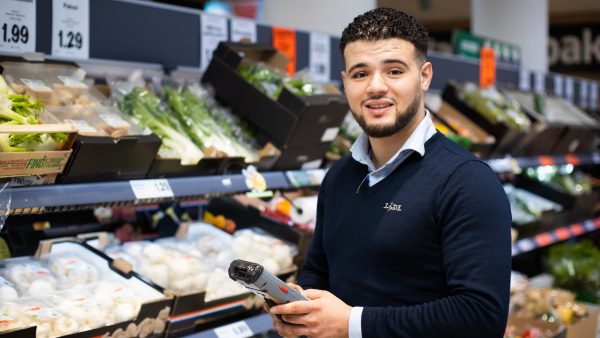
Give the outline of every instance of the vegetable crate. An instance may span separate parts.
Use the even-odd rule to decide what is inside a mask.
[[[0,126],[0,135],[7,134],[68,133],[66,140],[60,143],[57,150],[48,150],[13,152],[0,152],[0,177],[30,176],[59,174],[62,173],[72,152],[72,146],[78,130],[69,124],[44,124],[40,125],[12,125],[8,126],[4,125]]]
[[[305,96],[297,96],[284,87],[276,102],[248,82],[238,72],[238,67],[243,64],[265,63],[269,67],[284,70],[287,63],[286,57],[275,49],[271,47],[243,44],[220,43],[201,81],[212,86],[218,99],[232,108],[235,113],[243,117],[258,128],[257,139],[261,146],[270,141],[281,150],[280,162],[287,163],[296,161],[298,150],[304,148],[308,149],[306,153],[300,154],[300,158],[316,159],[315,154],[309,154],[308,150],[313,151],[319,145],[328,145],[333,141],[348,110],[345,96],[328,94]],[[287,159],[287,149],[295,149],[292,159]],[[324,151],[316,157],[321,158],[326,153]],[[276,163],[275,168],[280,168]]]

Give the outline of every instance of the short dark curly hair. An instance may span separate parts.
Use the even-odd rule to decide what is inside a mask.
[[[344,29],[339,43],[339,47],[342,55],[347,44],[360,40],[374,41],[395,38],[399,38],[407,41],[413,44],[419,58],[425,59],[427,54],[428,36],[428,32],[424,27],[416,18],[396,9],[382,7],[371,10],[354,18],[354,20]]]

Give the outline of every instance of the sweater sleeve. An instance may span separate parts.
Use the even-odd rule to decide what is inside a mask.
[[[302,268],[298,280],[298,284],[305,289],[313,289],[328,290],[329,288],[328,265],[322,239],[323,233],[323,218],[325,199],[325,193],[328,174],[323,181],[320,187],[317,205],[317,213],[315,230],[307,256],[306,262]]]
[[[486,164],[473,160],[460,165],[449,178],[439,194],[436,208],[442,254],[442,264],[445,271],[446,283],[446,297],[428,303],[411,306],[391,307],[365,307],[362,316],[362,331],[364,337],[490,337],[502,337],[505,329],[508,312],[511,260],[510,226],[511,222],[510,208],[505,194],[496,176]]]

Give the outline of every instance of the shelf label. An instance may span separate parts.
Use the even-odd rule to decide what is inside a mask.
[[[573,103],[574,95],[574,79],[571,77],[566,77],[565,82],[565,96],[566,100],[572,103]]]
[[[310,70],[312,79],[316,82],[330,82],[330,36],[324,33],[312,32],[310,34]]]
[[[599,87],[598,82],[593,81],[590,85],[589,106],[592,109],[599,109],[600,107],[600,102],[598,101]]]
[[[589,86],[589,82],[584,80],[580,80],[579,100],[579,106],[580,106],[584,108],[588,108]]]
[[[36,44],[36,0],[2,0],[2,4],[0,10],[0,52],[20,53],[29,52],[34,52]]]
[[[239,42],[242,40],[247,40],[252,43],[255,43],[257,40],[257,29],[256,22],[247,19],[233,18],[231,20],[231,42]]]
[[[228,30],[227,19],[226,17],[213,15],[202,13],[200,18],[201,22],[201,70],[204,71],[208,66],[212,58],[213,52],[221,41],[227,41],[228,37]]]
[[[536,93],[544,93],[545,91],[545,73],[541,72],[535,72],[534,75],[534,88]]]
[[[245,321],[240,321],[220,327],[213,330],[214,334],[219,338],[242,338],[251,337],[253,334],[253,332]]]
[[[519,89],[524,91],[528,91],[531,89],[530,82],[530,73],[528,70],[524,69],[520,69],[519,74]]]
[[[295,73],[296,65],[296,32],[292,29],[274,26],[272,28],[272,42],[274,47],[286,56],[287,56],[289,61],[287,65],[287,71],[288,75],[292,75]]]
[[[89,16],[89,0],[53,0],[52,25],[52,55],[71,58],[85,59],[89,59]]]
[[[553,91],[556,96],[562,97],[564,92],[563,89],[563,85],[564,81],[563,76],[555,74],[553,78],[554,85],[554,89]]]
[[[137,199],[170,198],[174,197],[174,194],[171,188],[167,179],[149,179],[147,180],[133,180],[129,181],[131,187],[136,198]]]

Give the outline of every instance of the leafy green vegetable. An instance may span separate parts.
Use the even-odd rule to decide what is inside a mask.
[[[254,86],[260,91],[266,94],[274,100],[277,100],[284,86],[294,94],[300,96],[308,96],[313,94],[314,90],[314,86],[301,79],[286,79],[276,72],[269,69],[265,66],[260,64],[254,64],[240,67],[238,71],[243,78]]]
[[[600,251],[591,241],[583,240],[575,244],[559,244],[550,248],[548,258],[548,264],[550,272],[554,275],[556,285],[570,290],[588,292],[597,292],[600,288]]]

